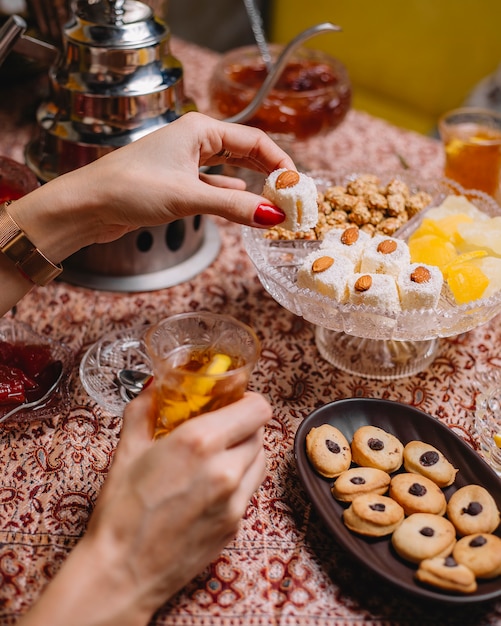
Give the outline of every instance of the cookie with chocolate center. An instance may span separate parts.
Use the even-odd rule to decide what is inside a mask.
[[[351,530],[359,534],[367,536],[380,537],[388,535],[395,531],[404,519],[404,512],[401,506],[392,499],[387,496],[381,495],[375,493],[361,494],[353,500],[350,505],[343,513],[343,519],[346,526]]]
[[[501,574],[501,538],[495,535],[488,533],[481,533],[463,537],[457,541],[453,551],[453,556],[458,562],[463,564],[472,570],[476,577],[488,579],[493,578]]]
[[[500,513],[497,507],[495,500],[485,488],[479,485],[470,484],[458,489],[450,498],[447,507],[447,516],[454,525],[459,535],[463,536],[478,533],[491,533],[498,527],[500,520]]]
[[[397,554],[407,561],[417,563],[428,558],[449,556],[456,541],[456,532],[452,523],[443,516],[427,513],[414,513],[405,519],[392,535],[391,542]]]
[[[359,465],[369,467],[373,467],[390,473],[399,469],[402,465],[403,451],[403,445],[396,436],[376,426],[367,425],[359,428],[355,431],[351,444],[351,448],[353,461]]]
[[[423,476],[412,473],[402,473],[394,475],[391,480],[389,492],[390,497],[396,500],[404,509],[406,516],[419,512],[444,515],[447,504],[445,496],[443,492],[439,486],[431,480]]]
[[[478,588],[474,572],[465,565],[457,562],[452,556],[438,557],[422,560],[415,575],[417,581],[442,590],[463,594],[474,593]]]
[[[349,442],[340,430],[329,424],[322,424],[321,426],[312,428],[308,433],[306,437],[306,449],[307,455],[312,465],[321,476],[328,478],[335,478],[350,467],[352,457]]]
[[[362,467],[353,467],[340,474],[331,489],[333,496],[338,500],[346,502],[350,502],[359,495],[367,493],[374,493],[382,495],[386,493],[390,484],[390,475],[382,470],[376,468]]]
[[[403,453],[403,463],[407,472],[417,473],[426,477],[433,481],[440,487],[445,487],[450,485],[454,482],[457,470],[439,450],[430,444],[418,440],[409,442],[405,445]]]

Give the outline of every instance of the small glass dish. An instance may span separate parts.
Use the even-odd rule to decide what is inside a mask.
[[[44,397],[44,401],[34,406],[29,406],[27,401],[21,404],[0,404],[0,426],[15,421],[40,420],[58,415],[67,403],[69,394],[68,389],[68,380],[74,360],[74,356],[72,350],[64,344],[49,337],[40,335],[33,331],[28,325],[14,320],[2,319],[0,323],[0,342],[7,342],[11,344],[46,346],[50,347],[51,365],[57,366],[54,370],[54,381],[49,381],[48,386],[53,382],[55,386],[52,392]],[[8,412],[13,414],[7,417]],[[27,409],[22,409],[25,404]]]
[[[363,305],[341,304],[310,289],[298,287],[296,283],[297,272],[305,257],[320,246],[320,242],[301,239],[291,240],[268,240],[261,230],[243,227],[243,239],[245,248],[255,266],[260,280],[264,287],[277,302],[293,313],[316,325],[316,341],[320,354],[333,365],[345,371],[370,378],[389,380],[412,375],[426,368],[437,356],[440,338],[458,335],[467,332],[488,321],[501,312],[501,290],[490,297],[458,305],[449,291],[444,289],[436,308],[412,310],[392,311]],[[464,195],[481,210],[491,217],[501,215],[501,208],[492,198],[481,192],[466,190],[448,179],[419,180],[411,175],[390,173],[377,174],[383,184],[395,179],[406,183],[412,192],[425,191],[433,198],[428,208],[436,207],[450,194]],[[320,191],[332,185],[344,185],[350,180],[354,180],[363,173],[335,173],[313,171],[308,173],[315,181]],[[403,226],[394,236],[407,240],[426,214],[427,207]]]
[[[84,388],[91,398],[97,402],[100,406],[112,414],[118,416],[122,415],[127,402],[120,392],[121,388],[118,378],[118,372],[123,369],[131,369],[146,373],[151,373],[152,369],[151,363],[146,351],[144,340],[144,335],[149,326],[141,326],[112,331],[90,346],[82,358],[79,369],[80,378]]]
[[[477,397],[474,419],[474,427],[479,439],[480,447],[480,452],[486,461],[499,476],[501,476],[501,376],[500,375],[497,383],[493,384]]]

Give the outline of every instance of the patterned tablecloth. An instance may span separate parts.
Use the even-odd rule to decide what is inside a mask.
[[[29,607],[83,533],[109,467],[121,428],[121,419],[104,411],[86,395],[78,376],[78,363],[88,347],[110,330],[152,322],[178,312],[201,309],[230,313],[254,326],[262,339],[263,353],[250,385],[267,396],[275,406],[274,416],[266,432],[268,476],[250,504],[237,537],[207,569],[157,613],[151,624],[165,625],[278,626],[500,624],[501,604],[476,605],[458,609],[442,605],[428,605],[399,593],[352,559],[326,530],[300,484],[293,457],[293,440],[299,424],[313,409],[329,401],[351,397],[385,398],[413,405],[438,418],[475,447],[471,420],[479,390],[473,374],[481,369],[501,369],[501,329],[499,317],[469,333],[442,341],[440,354],[428,369],[412,377],[389,382],[365,379],[336,370],[319,356],[312,325],[283,309],[263,289],[243,249],[239,227],[216,219],[223,245],[215,262],[189,282],[153,292],[119,293],[92,290],[60,282],[34,289],[18,306],[14,316],[38,332],[67,343],[73,351],[75,362],[70,379],[70,402],[59,415],[47,420],[5,424],[0,432],[0,462],[3,468],[0,490],[0,623],[11,624]],[[395,127],[361,112],[351,111],[345,122],[328,136],[309,142],[304,155],[312,167],[400,170],[403,158],[413,171],[426,176],[440,175],[443,155],[437,141]],[[43,90],[43,81],[12,86],[9,99],[2,98],[0,114],[0,153],[22,160],[23,147],[33,133],[35,102]],[[172,48],[184,64],[186,89],[203,112],[207,110],[207,81],[217,57],[214,53],[174,40]]]

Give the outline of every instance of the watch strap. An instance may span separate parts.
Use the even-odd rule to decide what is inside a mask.
[[[56,265],[51,262],[29,239],[9,214],[7,210],[8,202],[0,205],[0,251],[12,261],[23,275],[32,282],[40,286],[44,286],[54,279],[61,273],[63,268],[60,264]]]

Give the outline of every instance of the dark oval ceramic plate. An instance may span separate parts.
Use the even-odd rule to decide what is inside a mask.
[[[389,537],[377,539],[365,538],[349,531],[342,521],[342,514],[346,506],[334,499],[330,490],[333,481],[323,478],[314,471],[306,454],[305,440],[310,429],[328,423],[340,429],[350,442],[356,429],[367,424],[374,425],[394,434],[405,444],[412,440],[421,440],[436,446],[459,470],[454,484],[444,490],[447,500],[459,487],[473,483],[482,485],[488,489],[501,511],[501,482],[492,469],[458,436],[435,418],[411,406],[387,400],[354,398],[332,402],[314,411],[301,423],[296,435],[294,445],[294,453],[300,478],[307,493],[326,525],[345,549],[374,572],[389,582],[414,595],[433,600],[455,604],[481,602],[494,599],[501,595],[501,577],[490,580],[478,580],[478,589],[474,594],[456,595],[422,586],[413,579],[417,567],[400,559],[393,550]],[[495,533],[501,537],[501,526]]]

